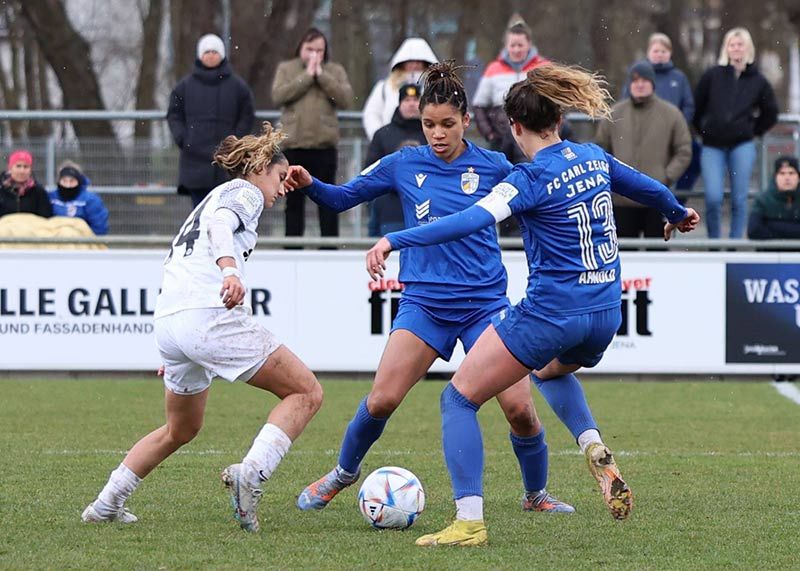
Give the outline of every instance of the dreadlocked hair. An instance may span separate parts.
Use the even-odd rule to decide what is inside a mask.
[[[256,174],[276,163],[287,160],[280,149],[280,142],[288,136],[280,130],[274,130],[270,122],[266,121],[262,123],[262,133],[258,135],[249,135],[239,138],[233,135],[226,137],[215,150],[213,163],[218,165],[233,177],[245,177],[251,174]]]
[[[431,65],[424,74],[422,92],[420,99],[420,112],[428,104],[449,104],[458,109],[462,115],[467,115],[467,95],[461,78],[455,72],[467,66],[456,66],[454,60],[448,60]]]
[[[611,97],[606,87],[607,83],[602,76],[579,67],[554,64],[546,64],[528,71],[526,79],[515,84],[510,90],[505,98],[504,109],[509,119],[513,122],[519,123],[529,130],[536,132],[542,132],[554,129],[563,115],[567,110],[574,109],[582,112],[594,119],[611,117],[611,110],[608,103]]]

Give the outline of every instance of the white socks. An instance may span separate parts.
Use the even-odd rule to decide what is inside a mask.
[[[99,501],[95,507],[99,512],[108,512],[100,515],[109,515],[114,514],[122,508],[124,503],[128,498],[136,489],[142,480],[132,471],[122,463],[112,472],[107,483],[98,496]]]
[[[582,453],[585,453],[587,448],[590,444],[597,443],[603,444],[603,442],[598,431],[595,429],[589,429],[580,434],[577,441]]]
[[[455,500],[457,512],[456,517],[457,520],[483,520],[483,497],[479,496],[467,496],[456,500]]]
[[[260,486],[261,482],[269,478],[290,448],[292,442],[285,432],[276,425],[267,423],[263,427],[255,439],[252,446],[243,459],[243,463],[253,468],[257,475],[258,481],[249,482],[253,485]]]

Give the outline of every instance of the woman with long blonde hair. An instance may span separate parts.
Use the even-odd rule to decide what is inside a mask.
[[[196,436],[202,426],[209,387],[214,378],[243,382],[276,395],[281,401],[274,407],[241,463],[230,465],[223,472],[223,481],[230,490],[235,519],[245,531],[258,532],[257,508],[263,485],[321,405],[323,391],[313,373],[272,334],[253,319],[250,300],[246,293],[244,263],[256,245],[258,219],[264,207],[271,208],[285,193],[283,184],[289,166],[279,147],[284,135],[266,123],[260,136],[226,137],[217,149],[213,158],[233,179],[213,189],[188,217],[173,241],[164,263],[162,286],[156,304],[154,330],[163,365],[161,369],[165,386],[166,423],[139,440],[112,474],[95,501],[88,505],[81,516],[86,523],[107,522],[135,523],[138,519],[125,508],[125,502],[142,481],[156,466]]]
[[[695,228],[700,216],[680,205],[667,187],[618,161],[595,145],[561,141],[558,131],[565,112],[573,108],[595,118],[609,116],[608,93],[599,77],[574,67],[547,65],[532,70],[509,91],[504,104],[514,138],[530,161],[521,164],[472,207],[422,226],[392,233],[381,239],[367,254],[367,269],[372,277],[382,276],[386,257],[392,250],[415,246],[429,246],[459,239],[491,226],[514,214],[519,221],[529,265],[527,296],[515,306],[497,314],[470,351],[441,396],[443,448],[456,502],[456,521],[442,531],[420,537],[416,545],[481,545],[489,538],[483,516],[482,474],[484,458],[477,411],[485,402],[530,373],[552,406],[560,387],[578,383],[573,373],[581,367],[596,366],[620,325],[620,267],[611,196],[615,191],[660,210],[668,219],[664,232],[667,240],[675,227],[685,232]],[[587,430],[577,439],[614,519],[627,519],[632,507],[632,492],[622,477],[612,454],[596,430]]]
[[[730,238],[742,238],[746,229],[748,192],[757,151],[754,139],[763,135],[777,122],[778,109],[774,91],[766,78],[757,68],[755,61],[755,50],[751,36],[745,28],[732,28],[724,37],[717,65],[705,71],[696,88],[694,124],[702,140],[701,169],[705,192],[706,218],[709,238],[720,238],[722,234],[721,221],[726,171],[730,178],[731,213]]]

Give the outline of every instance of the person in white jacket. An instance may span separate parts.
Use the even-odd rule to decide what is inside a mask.
[[[390,123],[395,110],[398,106],[398,99],[397,94],[401,85],[409,83],[418,83],[422,74],[430,65],[439,62],[430,46],[423,38],[406,38],[392,57],[390,64],[391,71],[387,77],[378,81],[374,86],[366,101],[363,111],[363,126],[368,139],[371,140],[378,129]]]

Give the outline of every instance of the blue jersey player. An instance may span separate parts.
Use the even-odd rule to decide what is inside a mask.
[[[559,140],[558,131],[564,109],[576,108],[594,117],[608,116],[607,92],[596,77],[576,68],[548,65],[529,71],[527,79],[514,85],[504,101],[515,140],[532,161],[517,166],[491,193],[466,210],[421,227],[388,234],[367,255],[367,270],[374,277],[382,274],[385,258],[392,249],[423,247],[460,239],[515,214],[520,224],[530,270],[526,297],[513,308],[500,312],[473,347],[441,396],[444,453],[458,509],[455,522],[440,532],[418,538],[417,545],[478,545],[488,541],[482,510],[483,445],[476,415],[481,405],[531,371],[545,386],[576,382],[573,373],[582,366],[596,366],[620,325],[621,280],[611,192],[616,192],[659,210],[667,219],[665,239],[676,229],[685,232],[696,228],[700,216],[693,210],[682,207],[666,187],[615,159],[595,145],[583,145]],[[632,506],[632,492],[621,477],[611,452],[597,437],[583,447],[592,474],[597,480],[614,518],[626,519]]]
[[[490,225],[471,235],[447,244],[405,250],[401,255],[399,279],[406,287],[369,395],[362,400],[344,435],[336,468],[301,491],[296,505],[303,510],[324,508],[340,490],[357,480],[364,456],[383,431],[388,418],[438,357],[449,359],[459,339],[467,352],[489,324],[492,316],[509,305],[506,297],[507,277],[501,259],[495,228]],[[512,169],[503,155],[480,148],[462,139],[469,122],[466,93],[450,62],[434,66],[426,77],[420,104],[423,129],[429,145],[405,148],[378,161],[349,183],[339,186],[320,183],[300,167],[291,166],[286,187],[303,189],[316,202],[340,212],[394,190],[400,196],[407,228],[428,224],[443,216],[463,210],[488,195],[494,185],[501,181]],[[496,395],[510,425],[510,440],[520,464],[525,492],[521,505],[526,511],[571,512],[575,509],[546,493],[547,451],[543,429],[534,411],[528,378],[521,374],[517,381]]]

